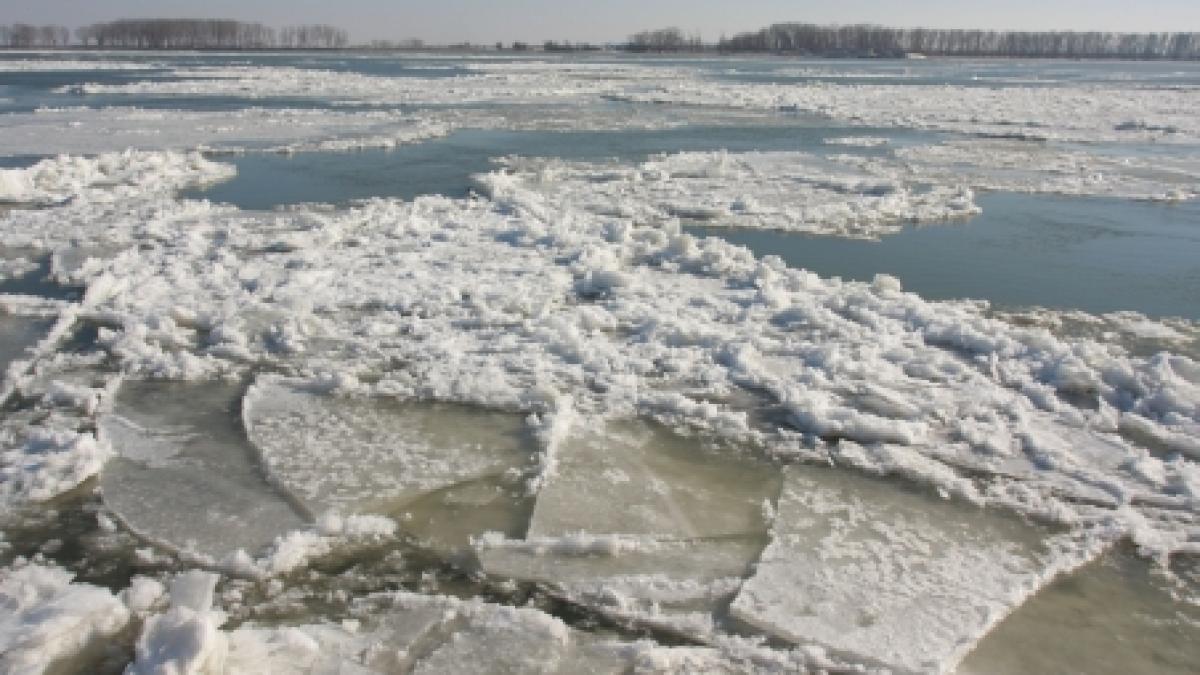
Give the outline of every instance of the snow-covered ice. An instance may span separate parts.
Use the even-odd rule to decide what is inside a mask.
[[[716,152],[658,156],[634,166],[509,158],[501,170],[475,177],[492,200],[534,203],[558,210],[579,209],[642,223],[654,223],[673,219],[727,226],[773,229],[834,236],[870,239],[898,231],[907,224],[965,219],[980,212],[968,187],[958,185],[923,187],[846,168],[819,156],[805,153],[738,153]]]
[[[1056,574],[1070,570],[1100,552],[1103,542],[1080,542],[1067,535],[1055,535],[1012,519],[830,470],[797,468],[787,471],[770,544],[730,608],[734,617],[779,637],[801,643],[816,642],[834,651],[853,655],[901,672],[943,672],[950,671],[983,634]]]
[[[31,675],[50,672],[86,672],[105,656],[106,648],[114,637],[125,628],[130,618],[130,610],[108,590],[87,584],[72,583],[72,574],[60,568],[28,563],[14,569],[0,569],[0,670],[15,675]]]
[[[423,495],[481,479],[528,471],[532,461],[532,442],[521,416],[451,405],[407,404],[382,400],[343,398],[271,381],[258,383],[248,392],[243,409],[246,429],[272,481],[292,495],[310,514],[337,513],[390,513]]]

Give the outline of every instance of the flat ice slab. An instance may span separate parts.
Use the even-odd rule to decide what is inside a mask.
[[[731,608],[732,616],[765,632],[799,643],[812,643],[903,672],[944,672],[952,669],[986,632],[1058,573],[1068,570],[1098,553],[1099,548],[1079,545],[1067,534],[1055,534],[1006,515],[911,492],[885,482],[835,470],[793,467],[787,470],[770,543],[751,578],[743,586]]]
[[[272,543],[276,537],[306,524],[282,495],[267,483],[237,422],[239,386],[216,382],[197,384],[174,382],[125,381],[119,390],[112,412],[101,417],[98,428],[117,454],[103,469],[101,483],[105,504],[138,534],[162,545],[220,559],[242,548],[252,554]]]
[[[424,495],[473,481],[530,469],[534,447],[522,416],[459,405],[431,403],[407,404],[376,398],[341,398],[274,381],[259,382],[247,392],[243,414],[247,431],[273,481],[288,491],[315,516],[330,510],[342,513],[393,512]]]
[[[559,451],[557,468],[538,496],[529,530],[529,538],[561,536],[580,531],[652,536],[659,539],[691,539],[764,533],[764,503],[773,502],[779,490],[778,469],[748,457],[704,449],[698,441],[675,434],[659,426],[638,421],[575,429]]]
[[[557,466],[538,495],[526,539],[517,541],[486,537],[476,542],[476,552],[484,570],[493,575],[555,584],[576,599],[602,597],[626,609],[654,607],[654,611],[673,610],[709,615],[718,596],[729,593],[729,581],[744,577],[766,543],[766,514],[778,493],[780,482],[778,468],[750,457],[704,449],[699,442],[674,434],[662,427],[638,421],[594,426],[577,425],[557,448]]]

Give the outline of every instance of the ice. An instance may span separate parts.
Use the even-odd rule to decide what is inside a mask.
[[[343,397],[307,391],[302,387],[267,380],[254,385],[247,394],[244,415],[249,438],[258,449],[272,481],[284,488],[310,513],[391,513],[430,493],[456,488],[442,498],[486,505],[504,486],[485,482],[528,471],[532,461],[532,440],[521,416],[460,406],[429,403],[402,403],[388,400]],[[480,482],[474,496],[462,484]]]
[[[559,449],[557,469],[538,495],[528,534],[530,538],[563,536],[575,532],[644,535],[663,540],[685,540],[731,536],[753,536],[764,532],[763,505],[773,503],[780,485],[776,469],[751,457],[705,448],[696,440],[678,436],[659,426],[640,422],[618,422],[606,424],[578,424]]]
[[[268,484],[239,426],[237,414],[240,386],[219,382],[192,384],[173,382],[127,381],[121,386],[111,411],[99,420],[100,433],[118,455],[104,467],[101,480],[105,504],[136,533],[170,549],[184,551],[219,561],[241,549],[254,554],[273,542],[277,536],[306,525],[293,507]]]
[[[662,83],[651,91],[626,91],[613,95],[623,100],[664,104],[735,107],[817,115],[871,127],[897,127],[926,129],[988,137],[1034,140],[1065,140],[1092,143],[1102,141],[1143,141],[1193,143],[1200,135],[1200,126],[1190,112],[1195,92],[1182,88],[1101,85],[1038,87],[1007,86],[989,87],[951,85],[824,83],[795,84],[714,82],[685,76]]]
[[[820,206],[811,222],[861,236],[962,206],[972,186],[1170,199],[1191,197],[1196,171],[1182,144],[1199,138],[1191,89],[1108,84],[1046,88],[734,84],[712,79],[704,68],[557,62],[480,64],[468,77],[431,83],[277,67],[191,68],[104,91],[105,95],[178,92],[212,96],[314,97],[336,102],[485,102],[475,110],[423,109],[416,118],[354,106],[316,112],[160,113],[131,109],[63,110],[14,115],[9,147],[112,150],[106,143],[172,150],[61,157],[3,173],[5,197],[38,205],[0,212],[4,244],[50,256],[55,272],[88,287],[80,305],[38,300],[63,334],[79,319],[95,334],[86,354],[42,349],[21,387],[32,396],[0,421],[0,502],[36,508],[95,475],[111,449],[91,435],[94,422],[117,453],[99,480],[107,510],[143,537],[218,563],[242,546],[261,556],[214,567],[248,573],[275,599],[237,610],[261,623],[224,628],[219,611],[191,601],[154,618],[143,652],[193,664],[221,654],[301,668],[464,668],[488,657],[498,665],[574,664],[598,650],[632,670],[732,671],[860,668],[881,663],[922,670],[948,667],[993,624],[1049,579],[1094,552],[1070,537],[1099,524],[1163,567],[1198,551],[1200,380],[1191,324],[1126,318],[1015,321],[976,301],[927,302],[884,275],[870,284],[823,278],[719,240],[686,235],[680,222],[706,219],[757,226],[806,222],[786,210]],[[230,169],[183,150],[209,133],[214,143],[291,149],[353,147],[372,138],[416,139],[446,128],[611,128],[741,116],[730,105],[782,123],[847,124],[950,132],[934,146],[912,147],[903,132],[871,153],[684,153],[621,164],[508,159],[488,196],[374,199],[343,209],[306,206],[264,214],[176,198],[178,188],[228,176]],[[351,559],[358,536],[404,559],[410,543],[456,552],[472,540],[485,574],[461,566],[453,585],[575,608],[584,615],[712,646],[673,649],[648,641],[607,648],[531,608],[469,610],[440,598],[426,610],[367,607],[342,624],[346,593],[324,588],[332,575],[358,593],[409,581],[375,577],[366,563],[331,575],[320,561]],[[98,367],[128,381],[99,421],[90,415],[106,392],[63,374]],[[124,594],[139,616],[161,611],[157,590],[143,583]],[[775,506],[780,479],[759,454],[783,465],[805,460],[832,468],[787,469],[792,485]],[[251,445],[237,427],[237,385],[258,378],[243,411]],[[440,570],[404,570],[427,592],[446,580]],[[910,481],[943,502],[852,471]],[[1069,532],[1019,523],[1007,510],[1039,516]],[[298,606],[285,628],[258,610]],[[827,616],[795,614],[825,592]],[[728,635],[732,627],[776,637],[763,643]],[[178,566],[179,560],[144,551],[138,561]],[[697,108],[638,106],[637,101],[694,102]],[[359,646],[385,659],[373,666]]]
[[[138,70],[154,70],[163,67],[157,63],[141,63],[106,59],[102,60],[72,60],[55,58],[53,59],[6,59],[0,62],[0,72],[43,72],[66,71],[115,71]]]
[[[698,441],[678,436],[655,424],[624,422],[576,424],[558,446],[555,468],[539,492],[525,540],[514,540],[492,535],[476,539],[476,551],[484,570],[493,575],[552,583],[574,599],[623,614],[664,621],[663,613],[672,613],[677,626],[685,617],[694,630],[699,618],[701,632],[708,630],[709,617],[720,599],[732,590],[729,582],[745,575],[765,543],[766,516],[779,490],[779,470],[755,458],[703,447]]]
[[[233,175],[233,167],[210,161],[198,153],[124,151],[105,154],[92,158],[64,156],[43,160],[26,169],[0,169],[0,202],[54,204],[77,198],[105,201],[165,193],[190,185],[197,185],[226,179]]]
[[[660,222],[674,218],[732,227],[759,228],[868,239],[899,231],[904,225],[966,218],[979,213],[971,191],[952,182],[930,188],[893,179],[883,179],[833,163],[820,156],[799,152],[747,153],[716,152],[660,155],[633,166],[605,163],[589,163],[509,158],[502,170],[475,177],[491,198],[498,201],[538,202],[560,210],[583,209],[604,216],[616,216],[638,222]]]
[[[1068,533],[1056,534],[1005,515],[907,491],[899,487],[838,471],[789,467],[769,545],[731,607],[732,616],[770,634],[799,643],[813,643],[903,672],[949,672],[988,630],[1058,574],[1089,560],[1102,546]]]
[[[0,141],[0,152],[14,154],[101,153],[127,149],[188,151],[197,148],[209,148],[219,152],[261,151],[288,152],[311,150],[342,151],[366,148],[388,148],[443,136],[455,128],[461,116],[452,112],[436,115],[389,111],[363,112],[254,107],[230,112],[159,110],[130,107],[42,109],[31,113],[11,113],[5,120],[5,136]]]
[[[400,592],[368,596],[355,603],[353,614],[362,617],[336,624],[314,624],[286,627],[244,625],[228,633],[227,673],[271,671],[281,673],[508,673],[580,673],[705,672],[722,673],[803,671],[808,664],[835,668],[839,663],[732,641],[721,648],[665,647],[646,640],[630,642],[588,634],[534,608],[517,608],[445,597]]]
[[[230,96],[258,99],[305,97],[334,101],[398,104],[557,103],[585,100],[599,101],[601,96],[627,88],[640,89],[641,85],[682,72],[676,68],[618,64],[597,68],[578,68],[551,63],[516,65],[510,63],[498,68],[451,78],[391,77],[291,67],[251,66],[183,67],[172,69],[172,79],[154,78],[119,84],[87,83],[63,87],[63,92],[80,94]]]
[[[139,661],[133,672],[151,672],[168,664],[223,664],[223,672],[333,673],[562,672],[624,673],[630,668],[630,645],[599,641],[536,609],[506,607],[481,602],[400,592],[368,596],[356,601],[353,611],[357,618],[334,624],[313,624],[285,627],[247,624],[230,631],[206,631],[190,635],[182,643],[165,641],[172,636],[159,632],[159,624],[152,624],[139,641]],[[183,619],[220,619],[214,612],[197,612],[176,607],[158,619],[175,616],[174,624],[183,625]]]
[[[36,564],[29,564],[19,567],[0,570],[0,671],[17,675],[57,672],[88,672],[105,656],[105,650],[129,622],[130,613],[126,606],[108,590],[87,584],[72,583],[72,574],[61,568]]]
[[[227,637],[220,629],[226,618],[223,613],[212,608],[214,589],[219,577],[210,573],[192,571],[178,574],[170,587],[171,607],[165,612],[149,617],[144,623],[136,645],[136,659],[126,670],[127,675],[157,675],[167,673],[206,673],[221,672],[227,650]]]
[[[456,555],[469,551],[472,539],[486,532],[498,532],[510,537],[521,537],[527,529],[533,506],[533,497],[529,495],[523,483],[513,475],[493,476],[461,483],[423,495],[405,504],[396,515],[400,528],[405,532],[416,537],[421,543],[445,554]]]
[[[871,158],[843,157],[842,162],[861,167],[880,178],[969,185],[982,190],[1113,197],[1168,202],[1192,199],[1200,192],[1200,162],[1188,157],[1132,157],[1109,150],[1102,152],[1065,144],[1042,145],[1010,140],[960,140],[936,144],[908,147],[895,150],[896,163]]]

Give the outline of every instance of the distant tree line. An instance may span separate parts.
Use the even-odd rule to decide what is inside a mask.
[[[74,35],[79,45],[99,48],[174,49],[344,48],[350,44],[347,31],[328,25],[302,25],[275,30],[262,24],[225,20],[191,19],[146,19],[142,20],[121,20],[84,26],[75,30]],[[71,32],[63,26],[33,26],[25,24],[0,26],[0,47],[64,47],[71,45]]]
[[[758,31],[740,34],[720,41],[716,47],[723,52],[765,52],[790,54],[868,56],[898,56],[914,53],[945,56],[1067,58],[1200,59],[1200,33],[1133,33],[1057,31],[1039,32],[930,29],[900,29],[869,25],[823,26],[803,23],[780,23]],[[630,40],[632,48],[638,35]]]
[[[43,47],[60,47],[69,45],[71,36],[70,30],[63,26],[51,25],[37,26],[21,23],[16,23],[9,25],[0,25],[0,46],[20,48]]]
[[[278,33],[278,46],[288,48],[339,48],[349,46],[349,36],[346,31],[329,25],[314,24],[283,28]]]
[[[658,52],[701,51],[706,47],[699,36],[685,37],[680,29],[672,27],[663,29],[639,32],[631,36],[626,47],[629,51],[640,52]]]

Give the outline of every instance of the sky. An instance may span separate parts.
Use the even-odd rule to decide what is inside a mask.
[[[1200,31],[1200,0],[1008,0],[1003,2],[962,0],[819,0],[588,0],[202,0],[0,0],[0,23],[60,24],[72,27],[120,18],[231,18],[279,26],[306,23],[329,23],[349,30],[353,41],[418,38],[437,44],[468,41],[476,43],[555,40],[599,42],[619,42],[638,30],[673,26],[708,40],[789,20],[816,23],[870,23],[900,27],[975,28],[1025,30],[1103,30],[1129,32],[1160,31]]]

